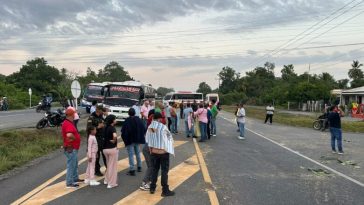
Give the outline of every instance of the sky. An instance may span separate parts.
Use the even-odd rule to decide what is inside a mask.
[[[275,63],[275,75],[279,76],[283,65],[293,64],[298,75],[307,72],[314,74],[328,72],[338,79],[348,78],[347,73],[353,60],[364,61],[364,0],[217,0],[84,0],[0,0],[0,73],[6,75],[19,71],[26,61],[39,57],[44,57],[50,65],[60,68],[65,68],[73,74],[85,75],[87,67],[97,72],[111,61],[116,61],[121,65],[137,80],[151,84],[155,87],[170,87],[176,90],[195,91],[200,82],[206,82],[213,88],[217,88],[219,81],[217,75],[224,66],[232,67],[243,76],[257,66],[262,66],[267,61]]]

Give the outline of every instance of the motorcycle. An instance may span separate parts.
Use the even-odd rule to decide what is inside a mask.
[[[323,131],[328,128],[327,114],[325,113],[321,115],[313,122],[313,128],[316,130],[321,130]]]
[[[43,111],[47,112],[51,110],[51,102],[48,102],[40,101],[37,106],[36,108],[36,112],[38,112],[38,113],[43,110]]]
[[[46,112],[44,117],[36,124],[36,127],[37,129],[41,129],[47,127],[57,127],[61,126],[66,117],[64,113],[61,109],[56,110],[58,111],[54,111],[52,112],[48,111]]]

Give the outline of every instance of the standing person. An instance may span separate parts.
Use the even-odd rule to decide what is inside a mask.
[[[146,135],[146,140],[148,144],[151,154],[151,160],[153,169],[152,174],[150,188],[150,193],[154,195],[156,188],[156,181],[157,183],[159,169],[161,168],[161,178],[162,192],[161,196],[164,197],[168,196],[172,196],[176,193],[169,189],[168,181],[169,161],[169,156],[170,154],[174,155],[173,139],[172,135],[168,130],[168,129],[161,121],[162,117],[161,113],[157,112],[154,115],[154,120],[148,128]]]
[[[201,140],[200,138],[199,142],[205,142],[207,137],[206,135],[207,129],[207,124],[208,120],[207,115],[207,109],[205,109],[203,104],[201,103],[199,106],[199,108],[194,114],[198,120],[200,129],[201,136]]]
[[[165,110],[168,123],[168,130],[171,131],[171,127],[172,121],[171,116],[172,118],[170,110],[172,108],[171,105],[171,101],[170,103],[166,103],[165,106]]]
[[[141,117],[141,111],[140,107],[139,102],[136,102],[132,107],[135,111],[135,116],[139,117],[140,119]]]
[[[128,153],[129,159],[129,170],[128,175],[135,176],[135,171],[134,156],[134,154],[137,160],[137,172],[141,172],[142,168],[142,164],[141,160],[139,147],[141,144],[145,144],[145,138],[144,136],[146,131],[146,127],[143,122],[139,117],[135,116],[135,110],[131,107],[128,112],[129,117],[127,118],[123,124],[121,131],[121,135]]]
[[[177,105],[175,102],[171,108],[170,107],[171,121],[172,121],[171,126],[171,133],[177,134],[177,112],[176,107],[177,109]]]
[[[179,106],[180,110],[180,119],[184,119],[183,113],[185,113],[183,111],[185,107],[184,108],[185,105],[183,100]]]
[[[80,135],[77,130],[73,122],[74,118],[75,111],[73,109],[67,108],[65,112],[66,116],[66,118],[63,123],[62,126],[62,133],[63,141],[64,153],[67,159],[66,185],[67,188],[76,188],[80,186],[77,183],[82,181],[78,178],[78,151],[80,147],[81,140]]]
[[[104,158],[103,159],[104,164],[107,168],[106,158],[103,152],[102,151],[104,139],[103,133],[104,134],[103,130],[104,126],[104,120],[103,113],[104,115],[103,109],[104,109],[102,105],[98,105],[96,108],[96,111],[91,114],[87,121],[87,127],[92,126],[96,127],[96,137],[98,145],[98,149],[96,157],[95,166],[95,175],[98,176],[103,176],[100,169],[101,167],[99,160],[100,162],[100,157]]]
[[[237,116],[240,108],[240,104],[236,104],[236,107],[235,116]],[[237,125],[238,129],[237,127],[237,132],[240,132],[239,124],[238,119],[236,119]]]
[[[330,112],[328,116],[328,120],[330,128],[331,138],[331,144],[332,152],[336,154],[336,150],[335,141],[337,141],[338,153],[339,154],[341,155],[344,154],[342,146],[342,137],[341,122],[341,118],[343,115],[343,111],[335,105],[330,107]]]
[[[149,104],[149,100],[145,100],[143,106],[141,108],[141,118],[145,124],[146,125],[147,125],[148,115],[149,111],[151,110]]]
[[[77,124],[78,124],[80,118],[78,114],[76,109],[74,107],[70,106],[67,108],[73,109],[75,113],[74,116],[74,120],[73,121],[76,128],[78,130]]]
[[[155,109],[155,102],[152,100],[150,100],[149,103],[150,107],[149,105],[149,110]]]
[[[115,127],[114,127],[116,123],[116,116],[114,115],[108,115],[105,120],[105,124],[104,133],[105,139],[103,147],[103,152],[106,158],[107,166],[105,177],[104,184],[107,184],[107,188],[109,189],[118,186],[117,181],[117,164],[118,158],[117,139],[117,135]]]
[[[239,124],[239,128],[240,136],[239,134],[238,139],[244,140],[245,138],[245,133],[244,135],[245,127],[245,115],[246,117],[245,109],[243,103],[240,103],[239,106],[239,108],[236,114],[237,120],[238,126]]]
[[[208,104],[206,103],[204,107],[207,111],[207,120],[208,118],[207,126],[207,130],[206,134],[208,139],[212,138],[211,137],[211,122],[212,114]]]
[[[272,120],[274,112],[274,108],[270,103],[266,108],[266,118],[264,123],[266,123],[268,120],[269,118],[270,124],[272,124]]]
[[[86,172],[85,184],[89,184],[91,186],[96,186],[101,184],[95,180],[95,169],[96,155],[98,150],[98,146],[96,138],[96,131],[97,133],[96,127],[92,126],[88,127],[87,130],[88,142],[87,146],[88,146],[87,152],[88,164]]]
[[[211,128],[212,136],[214,136],[215,137],[217,132],[215,131],[217,130],[216,125],[216,119],[219,112],[217,107],[216,104],[216,100],[214,99],[210,102],[212,102],[211,113],[212,113],[211,124]]]
[[[92,106],[90,108],[90,114],[94,113],[96,111],[97,101],[95,100],[92,101]]]
[[[186,136],[188,138],[193,136],[194,135],[193,122],[193,111],[190,103],[187,103],[186,108],[183,112],[185,128]]]

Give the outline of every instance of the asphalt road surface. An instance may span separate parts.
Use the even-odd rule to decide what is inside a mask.
[[[270,125],[251,119],[247,120],[246,140],[237,139],[236,125],[233,121],[233,117],[230,113],[221,112],[218,119],[218,135],[207,142],[198,144],[185,137],[181,125],[179,134],[175,136],[176,157],[171,157],[169,179],[170,187],[177,192],[173,197],[161,198],[159,185],[154,195],[138,190],[145,169],[134,177],[126,175],[128,168],[127,152],[120,141],[118,169],[118,177],[119,187],[107,190],[104,184],[96,187],[82,186],[77,190],[65,188],[64,178],[65,158],[61,150],[57,151],[35,166],[31,166],[17,175],[1,181],[0,204],[102,204],[187,204],[191,205],[218,204],[311,204],[339,204],[362,205],[364,201],[364,178],[363,151],[364,140],[362,135],[344,133],[344,147],[345,155],[341,156],[330,152],[328,133],[320,132],[305,128],[297,128],[274,124]],[[85,155],[84,144],[79,153],[80,164],[79,171],[81,175],[85,172],[86,164],[83,159]],[[101,183],[104,178],[98,178]]]

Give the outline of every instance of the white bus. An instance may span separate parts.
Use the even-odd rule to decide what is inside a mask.
[[[140,82],[134,81],[127,81],[123,82],[110,82],[104,87],[103,91],[104,99],[103,103],[105,107],[109,109],[109,114],[115,115],[118,121],[124,121],[128,116],[128,110],[134,105],[140,106],[144,99],[154,99],[156,95],[156,91],[151,85],[147,85]]]
[[[216,103],[219,104],[219,95],[216,93],[208,93],[210,94],[206,94],[205,101],[205,103],[211,103],[212,100],[215,100]]]
[[[165,97],[163,99],[163,103],[168,103],[168,104],[172,102],[174,103],[181,104],[182,102],[185,103],[192,103],[194,102],[199,103],[204,102],[203,95],[202,93],[191,92],[187,91],[178,91],[180,92],[175,92],[167,93]]]
[[[83,96],[80,103],[81,103],[81,107],[85,108],[87,113],[89,113],[92,105],[92,101],[96,100],[98,102],[96,103],[101,103],[104,98],[102,91],[105,85],[107,85],[107,83],[89,83],[86,87],[84,91]]]

